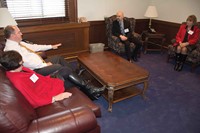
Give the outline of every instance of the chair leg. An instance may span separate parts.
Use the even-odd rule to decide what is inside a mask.
[[[192,62],[191,69],[192,74],[195,70],[197,65],[193,63]]]
[[[141,56],[141,50],[142,49],[138,50],[137,57],[140,58]]]
[[[167,57],[167,61],[165,62],[169,63],[169,60],[174,56],[172,56],[168,54]]]
[[[169,63],[170,57],[170,55],[168,54],[166,62]]]

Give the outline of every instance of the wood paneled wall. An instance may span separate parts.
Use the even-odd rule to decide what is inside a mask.
[[[106,28],[105,21],[103,20],[101,21],[90,21],[90,35],[89,35],[90,37],[89,42],[92,43],[102,43],[106,44],[107,47],[107,43]],[[148,28],[148,20],[146,19],[139,19],[137,20],[136,21],[136,26],[135,28],[136,32],[141,34],[142,32],[143,31]]]
[[[180,24],[169,22],[157,20],[153,20],[152,23],[152,27],[155,28],[156,31],[162,33],[164,33],[166,36],[166,42],[167,44],[171,44],[171,39],[175,38],[177,32],[178,32],[180,25]]]
[[[105,21],[90,21],[90,37],[89,42],[92,43],[102,43],[107,44],[106,30]]]
[[[150,26],[156,30],[156,32],[162,33],[166,35],[166,42],[164,43],[169,44],[171,43],[171,39],[175,38],[176,34],[177,33],[180,26],[180,24],[164,21],[158,20],[157,20],[152,20],[152,25]],[[141,34],[142,32],[143,31],[148,29],[149,23],[149,19],[137,19],[136,22],[136,32]]]
[[[170,44],[171,43],[171,39],[175,38],[176,35],[178,31],[181,24],[164,21],[158,20],[153,20],[152,23],[152,27],[155,28],[156,31],[163,33],[166,35],[166,43]],[[200,22],[197,23],[200,25]]]
[[[62,47],[61,45],[57,50],[51,50],[47,51],[47,55],[61,55],[65,57],[72,56],[79,54],[79,53],[89,51],[89,23],[69,23],[67,24],[58,24],[46,25],[38,26],[24,27],[20,27],[20,29],[23,34],[23,38],[26,40],[31,41],[38,44],[49,44],[62,43]],[[0,38],[2,42],[3,39],[3,32],[1,29],[0,34]]]
[[[148,19],[136,19],[135,33],[136,32],[140,34],[145,30],[149,29],[148,28],[148,21],[149,23]]]
[[[166,34],[166,43],[170,43],[172,38],[173,39],[176,35],[176,34],[178,31],[180,24],[163,21],[157,20],[152,20],[152,27],[158,32]],[[89,42],[92,43],[101,42],[107,44],[106,30],[105,26],[105,22],[103,21],[90,21],[90,38]],[[149,23],[149,19],[136,19],[136,23],[135,32],[141,34],[143,31],[148,30]]]
[[[167,44],[171,42],[171,39],[173,39],[178,31],[180,24],[163,21],[157,20],[152,20],[152,27],[158,32],[166,34],[166,42]],[[89,42],[92,43],[101,42],[107,44],[106,30],[105,26],[105,22],[103,21],[90,21],[90,38]],[[136,19],[136,23],[135,32],[141,34],[143,31],[148,30],[149,23],[149,19]]]
[[[47,25],[38,26],[26,27],[20,27],[21,30],[23,34],[23,38],[38,44],[45,44],[62,43],[63,45],[57,50],[51,50],[46,53],[49,55],[54,55],[56,54],[66,56],[64,57],[77,55],[80,53],[84,52],[89,51],[89,44],[92,43],[103,43],[107,45],[107,41],[105,23],[102,19],[102,21],[92,21],[85,23],[75,23]],[[170,44],[171,39],[174,38],[179,28],[180,24],[163,21],[157,20],[152,20],[152,27],[157,31],[166,34],[166,44]],[[148,29],[148,25],[149,21],[148,19],[137,19],[136,22],[136,27],[135,31],[141,34],[142,32],[143,31]],[[4,40],[3,35],[3,31],[1,28],[0,33],[0,41]]]

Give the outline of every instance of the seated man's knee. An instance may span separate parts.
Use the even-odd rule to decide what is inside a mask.
[[[58,72],[64,79],[67,79],[70,74],[72,73],[72,70],[67,67],[61,66],[63,67],[59,69]]]
[[[123,42],[126,46],[130,46],[130,42],[127,40]]]
[[[53,58],[59,60],[63,58],[62,56],[56,55],[54,56],[53,57]]]
[[[58,70],[62,68],[62,65],[58,64],[53,64],[47,67],[51,68],[49,69],[54,69]]]
[[[62,66],[58,64],[53,64],[39,69],[35,69],[34,71],[45,76],[49,75],[53,73],[62,68]]]

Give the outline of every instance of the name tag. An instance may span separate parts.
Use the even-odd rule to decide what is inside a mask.
[[[191,29],[190,31],[189,29],[188,34],[192,35],[194,33]]]
[[[130,32],[129,31],[128,27],[127,29],[124,29],[125,34],[126,33]]]
[[[30,78],[33,83],[35,83],[39,78],[34,74],[30,77]]]

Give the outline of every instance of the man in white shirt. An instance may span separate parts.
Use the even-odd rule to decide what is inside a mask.
[[[24,66],[33,70],[45,76],[51,74],[56,71],[60,69],[64,66],[65,66],[70,70],[68,71],[72,71],[72,69],[69,64],[65,61],[63,57],[59,56],[52,56],[52,57],[45,60],[45,62],[38,54],[34,53],[40,51],[45,51],[51,49],[57,49],[61,44],[48,45],[44,45],[30,44],[22,41],[22,34],[20,30],[17,26],[8,26],[4,29],[4,33],[6,40],[6,42],[5,46],[4,51],[14,50],[18,52],[22,55],[24,63]],[[71,72],[67,72],[68,75]]]
[[[8,25],[4,30],[4,34],[6,39],[6,42],[4,50],[5,51],[15,50],[21,54],[24,62],[24,66],[33,70],[36,72],[45,76],[57,72],[61,77],[65,79],[65,87],[71,87],[72,85],[69,81],[73,82],[74,83],[79,86],[84,87],[88,90],[91,90],[93,94],[95,89],[95,93],[98,93],[103,91],[103,89],[94,87],[94,86],[86,84],[82,78],[74,72],[74,71],[69,64],[63,57],[59,56],[53,56],[50,58],[45,59],[45,61],[37,54],[34,52],[41,51],[45,51],[51,49],[57,49],[60,45],[61,47],[61,43],[52,45],[44,45],[30,44],[23,41],[22,40],[22,34],[20,30],[17,26],[12,26]]]

